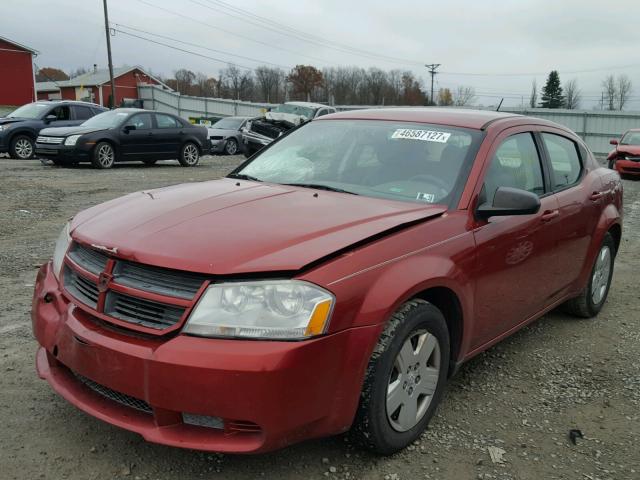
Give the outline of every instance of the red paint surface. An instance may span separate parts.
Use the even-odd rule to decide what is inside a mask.
[[[158,85],[157,81],[137,69],[131,71],[114,78],[116,89],[116,105],[120,105],[121,101],[126,98],[129,99],[138,99],[137,85],[141,83]],[[99,86],[93,85],[84,85],[83,87],[92,91],[94,97],[93,102],[104,106],[108,106],[109,97],[111,94],[111,86],[108,80],[102,87],[102,103],[100,103]],[[63,87],[61,89],[62,98],[69,100],[76,100],[76,87]]]
[[[34,82],[32,60],[32,53],[14,44],[0,40],[0,105],[7,105],[18,106],[34,101]]]
[[[179,334],[171,338],[144,338],[106,329],[90,308],[74,306],[46,266],[38,274],[32,314],[35,335],[43,349],[38,353],[38,371],[69,401],[98,418],[140,433],[150,441],[199,449],[238,452],[266,451],[305,439],[346,431],[354,418],[367,362],[387,319],[404,301],[434,288],[445,289],[456,297],[462,313],[462,330],[453,361],[464,362],[582,290],[586,284],[596,254],[606,232],[621,223],[622,191],[619,175],[600,166],[590,154],[584,160],[584,169],[579,185],[541,198],[542,207],[537,214],[477,220],[473,214],[490,158],[503,139],[520,131],[542,131],[562,134],[583,145],[578,136],[550,122],[493,113],[463,114],[430,110],[411,110],[405,115],[411,122],[445,123],[478,128],[486,124],[486,136],[476,158],[458,207],[448,211],[437,205],[425,206],[300,188],[226,179],[135,193],[80,212],[71,224],[75,241],[118,249],[119,256],[139,262],[241,279],[270,271],[315,283],[332,292],[337,300],[326,336],[299,342],[244,341],[195,338]],[[154,419],[140,418],[85,391],[64,368],[71,369],[113,389],[148,401],[154,408]],[[217,416],[230,421],[252,422],[260,427],[259,433],[223,433],[181,424],[180,411]],[[332,118],[368,118],[403,119],[403,110],[347,112],[319,119],[330,122]],[[402,225],[394,234],[374,237]],[[374,240],[351,247],[355,243],[373,236]]]

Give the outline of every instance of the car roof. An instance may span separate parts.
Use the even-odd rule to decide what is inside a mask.
[[[489,124],[497,120],[508,119],[527,118],[521,115],[505,112],[498,112],[486,110],[479,110],[452,108],[418,107],[409,107],[407,108],[385,108],[344,111],[320,117],[317,121],[343,119],[366,120],[400,121],[421,123],[440,124],[473,129],[483,129]]]
[[[320,108],[329,107],[326,105],[310,102],[299,102],[293,101],[291,102],[285,102],[285,104],[305,107],[317,109]]]
[[[96,108],[107,109],[107,108],[95,103],[81,101],[73,100],[40,100],[35,103],[46,105],[65,104],[73,104],[93,107]]]

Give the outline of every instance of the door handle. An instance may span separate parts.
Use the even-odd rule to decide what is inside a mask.
[[[598,191],[594,192],[590,195],[589,199],[593,201],[597,201],[598,200],[604,196],[604,193],[602,192],[596,192]]]
[[[544,222],[548,222],[559,216],[559,212],[558,210],[554,210],[552,211],[545,211],[541,217],[542,221]]]

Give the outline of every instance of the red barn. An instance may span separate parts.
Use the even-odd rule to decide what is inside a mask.
[[[33,69],[33,57],[39,53],[30,48],[3,37],[0,37],[0,105],[7,105],[16,106],[31,102],[36,100],[35,79]]]
[[[54,82],[59,90],[59,96],[51,82],[39,82],[37,86],[39,99],[52,98],[52,94],[59,98],[67,100],[81,100],[99,104],[105,106],[109,106],[109,99],[111,95],[111,87],[108,69],[95,69],[93,71],[65,81]],[[114,69],[114,79],[116,90],[116,99],[115,106],[119,106],[123,99],[138,99],[137,85],[144,84],[160,85],[168,89],[171,89],[159,80],[139,67],[122,67]]]

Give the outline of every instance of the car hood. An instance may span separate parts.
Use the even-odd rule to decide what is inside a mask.
[[[51,127],[40,130],[40,136],[59,136],[79,135],[96,132],[107,129],[103,128],[91,127],[77,126],[70,126],[66,127]]]
[[[618,154],[629,154],[631,155],[636,156],[640,155],[640,145],[618,145],[617,150]]]
[[[233,136],[239,133],[239,130],[229,129],[208,128],[208,135],[211,136],[219,136],[226,137]]]
[[[277,122],[282,122],[297,126],[306,121],[310,119],[305,116],[299,115],[280,112],[272,112],[274,111],[265,113],[265,119]]]
[[[82,243],[117,253],[120,257],[143,263],[170,268],[222,275],[263,272],[288,272],[297,271],[316,261],[365,241],[444,213],[447,207],[439,205],[425,205],[273,184],[222,179],[213,181],[182,185],[134,193],[91,208],[76,215],[71,225],[73,238]]]
[[[0,125],[4,125],[14,123],[23,122],[28,120],[29,119],[21,118],[16,118],[0,117]]]

